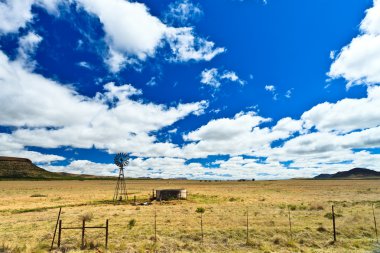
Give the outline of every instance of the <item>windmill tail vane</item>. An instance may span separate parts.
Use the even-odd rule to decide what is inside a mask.
[[[124,174],[124,167],[125,167],[129,164],[129,160],[130,158],[128,154],[124,153],[119,153],[115,156],[114,161],[114,162],[119,168],[119,175],[117,181],[117,183],[115,189],[113,200],[116,201],[128,200],[128,197],[126,188],[126,184]]]

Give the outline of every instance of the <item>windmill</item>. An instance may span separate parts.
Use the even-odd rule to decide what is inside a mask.
[[[118,153],[115,157],[114,159],[114,163],[119,167],[119,174],[117,182],[115,189],[113,200],[116,201],[118,200],[121,201],[124,199],[126,200],[128,199],[124,174],[124,167],[125,167],[129,164],[129,160],[130,158],[128,154],[124,153]]]

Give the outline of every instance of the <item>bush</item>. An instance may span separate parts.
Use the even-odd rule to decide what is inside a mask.
[[[333,217],[331,212],[327,213],[324,215],[325,218],[332,219],[332,217]],[[336,213],[335,214],[335,218],[338,218],[343,216],[343,215]]]
[[[328,230],[322,226],[319,226],[317,229],[317,231],[323,233],[321,232],[325,232]]]
[[[86,214],[81,214],[79,217],[79,219],[82,221],[87,221],[85,222],[90,221],[93,219],[93,214],[91,213],[84,213]]]
[[[129,219],[128,225],[128,229],[132,229],[136,224],[136,220],[135,219],[131,219],[130,221]]]

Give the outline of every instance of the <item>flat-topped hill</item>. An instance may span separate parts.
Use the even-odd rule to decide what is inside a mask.
[[[51,180],[72,179],[76,180],[91,179],[115,179],[112,177],[107,177],[88,175],[82,175],[66,173],[60,173],[50,172],[43,169],[39,167],[32,163],[32,161],[26,158],[12,157],[0,156],[0,179],[6,180],[9,179],[18,179]]]
[[[24,158],[12,157],[8,157],[0,156],[0,178],[55,178],[59,178],[60,176],[59,174],[47,171],[35,165],[28,159]]]

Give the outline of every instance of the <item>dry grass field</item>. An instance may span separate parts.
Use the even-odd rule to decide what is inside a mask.
[[[59,207],[63,207],[61,218],[64,226],[81,226],[81,216],[92,216],[92,220],[86,223],[90,226],[101,226],[109,219],[109,252],[375,252],[376,240],[372,210],[373,203],[380,224],[380,180],[352,180],[330,181],[300,180],[277,181],[235,182],[213,182],[162,180],[142,181],[134,180],[127,183],[128,191],[131,197],[135,195],[140,202],[145,201],[153,189],[168,188],[187,188],[189,195],[188,200],[157,203],[149,206],[134,206],[130,204],[115,205],[108,201],[112,198],[115,181],[0,181],[0,252],[45,252],[49,250]],[[66,252],[80,252],[81,230],[63,230],[61,251]],[[86,230],[86,252],[104,252],[104,230]],[[337,242],[333,243],[332,231],[331,204],[335,205],[337,237]],[[203,216],[204,232],[204,242],[201,241],[200,216],[194,211],[199,207],[206,208]],[[157,242],[154,241],[154,214],[156,210],[157,216]],[[291,214],[292,234],[289,228],[288,206]],[[247,211],[248,209],[249,239],[247,244]]]

